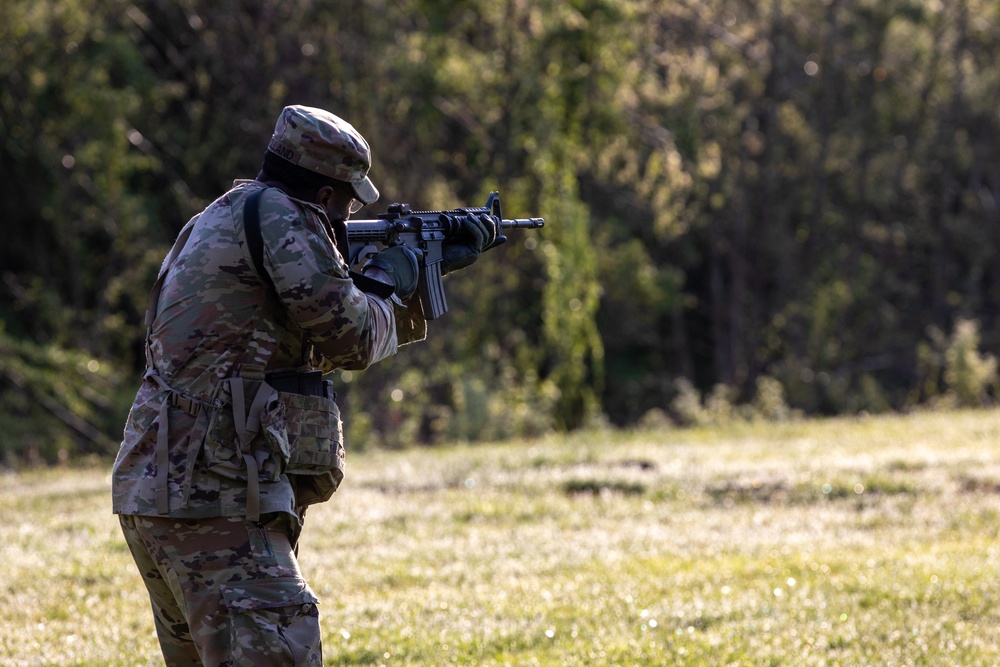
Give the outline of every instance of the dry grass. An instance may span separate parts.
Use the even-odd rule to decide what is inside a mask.
[[[348,480],[333,501],[310,511],[300,553],[304,572],[322,601],[327,665],[985,665],[999,656],[1000,413],[983,411],[643,433],[594,433],[515,444],[359,454],[349,459]],[[0,665],[128,665],[160,663],[144,592],[110,513],[106,470],[61,470],[0,478],[0,556]]]

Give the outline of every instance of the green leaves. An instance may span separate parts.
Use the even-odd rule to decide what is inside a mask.
[[[780,379],[792,406],[812,412],[851,410],[858,395],[870,406],[901,408],[924,395],[920,349],[929,326],[949,332],[959,320],[979,321],[984,351],[1000,345],[995,323],[1000,188],[995,179],[998,9],[984,0],[937,2],[670,0],[576,0],[558,3],[476,0],[332,3],[272,0],[257,3],[12,0],[0,6],[0,181],[5,189],[5,242],[0,248],[0,313],[9,336],[66,349],[80,347],[138,373],[145,295],[162,255],[182,224],[238,178],[255,176],[277,112],[289,102],[323,106],[352,121],[373,145],[373,178],[384,195],[370,214],[397,200],[425,209],[478,204],[499,188],[508,218],[543,214],[548,226],[514,239],[447,284],[451,313],[434,324],[431,339],[351,386],[370,432],[390,433],[374,407],[411,372],[437,378],[419,396],[415,413],[453,414],[462,409],[458,395],[499,395],[519,406],[537,406],[530,427],[572,428],[602,414],[623,425],[671,404],[676,378],[688,378],[700,393],[722,382],[746,400],[761,375]],[[482,426],[468,413],[450,422],[477,428],[417,429],[418,439],[509,432],[498,415]],[[463,382],[439,377],[433,365],[450,358]]]

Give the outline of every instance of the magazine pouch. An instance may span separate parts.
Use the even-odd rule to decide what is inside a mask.
[[[340,411],[332,395],[311,395],[292,393],[278,393],[279,398],[284,408],[286,424],[285,436],[290,453],[286,472],[295,487],[297,505],[303,506],[326,501],[337,489],[344,476],[345,452]]]

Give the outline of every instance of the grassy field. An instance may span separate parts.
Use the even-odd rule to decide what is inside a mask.
[[[991,665],[1000,661],[1000,411],[982,411],[638,433],[593,433],[502,445],[356,454],[349,458],[348,480],[331,502],[310,511],[300,553],[303,569],[322,602],[326,663],[332,665]],[[110,511],[107,469],[49,471],[0,477],[0,665],[160,665],[145,593]]]

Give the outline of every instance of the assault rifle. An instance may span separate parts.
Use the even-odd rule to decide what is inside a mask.
[[[485,206],[453,209],[445,211],[411,211],[409,205],[396,203],[389,206],[388,211],[373,220],[350,220],[346,222],[349,251],[348,263],[359,270],[366,260],[384,248],[397,245],[406,245],[421,251],[418,291],[424,306],[426,320],[438,319],[448,308],[442,281],[441,265],[444,241],[460,229],[457,218],[472,214],[491,214],[501,220],[500,231],[495,242],[484,250],[494,248],[508,240],[501,231],[511,229],[528,229],[544,227],[544,218],[502,219],[499,194],[491,192]]]

